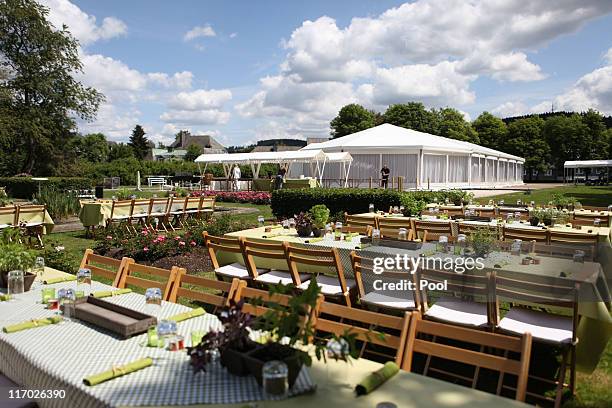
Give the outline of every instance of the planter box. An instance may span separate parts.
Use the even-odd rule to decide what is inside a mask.
[[[245,362],[250,372],[255,378],[260,387],[263,383],[262,376],[262,369],[264,364],[269,361],[278,360],[283,361],[288,366],[288,380],[290,389],[293,386],[301,370],[303,365],[300,354],[304,352],[291,347],[275,343],[273,344],[260,346],[245,355]],[[282,354],[289,354],[282,359]],[[274,349],[269,348],[274,346]]]
[[[36,278],[36,275],[28,272],[27,271],[24,275],[24,290],[25,292],[29,291],[32,285]],[[9,272],[3,272],[1,273],[0,274],[0,287],[6,289],[8,285],[8,279],[7,281],[8,273]]]
[[[245,358],[246,354],[256,348],[258,344],[253,343],[251,348],[246,351],[239,351],[232,348],[227,348],[221,353],[220,360],[221,365],[225,367],[230,374],[241,377],[249,375],[250,371],[247,365]]]

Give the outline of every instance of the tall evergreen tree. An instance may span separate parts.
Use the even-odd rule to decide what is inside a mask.
[[[149,140],[145,136],[145,132],[141,125],[136,125],[131,134],[128,145],[133,149],[134,155],[137,159],[142,160],[147,156],[149,149]]]

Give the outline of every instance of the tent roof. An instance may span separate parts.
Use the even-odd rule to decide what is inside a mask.
[[[347,152],[330,152],[325,154],[327,158],[326,161],[329,162],[348,162],[353,160],[352,156]]]
[[[203,154],[196,158],[195,162],[206,163],[254,164],[259,163],[277,163],[300,162],[309,162],[315,160],[325,161],[328,156],[321,150],[299,150],[295,151],[267,152],[242,153]]]
[[[612,160],[586,160],[582,161],[564,161],[564,168],[582,168],[605,167],[612,167]]]
[[[404,128],[389,124],[384,124],[371,128],[342,137],[319,143],[314,143],[306,146],[301,150],[315,150],[322,149],[326,151],[339,151],[349,148],[351,152],[362,150],[370,152],[377,149],[384,150],[394,149],[398,150],[405,149],[451,152],[472,153],[504,158],[524,162],[522,158],[467,142],[452,139]]]

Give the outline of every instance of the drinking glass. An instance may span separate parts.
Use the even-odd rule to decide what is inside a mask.
[[[36,257],[33,272],[36,274],[39,281],[42,281],[44,273],[45,267],[45,261],[43,257],[39,256],[40,257]]]
[[[296,222],[294,218],[290,218],[289,221],[289,226],[290,230],[291,228],[295,228],[296,226]]]
[[[264,393],[270,396],[279,397],[279,396],[284,397],[287,395],[289,389],[288,374],[288,368],[286,363],[276,360],[265,362],[262,368],[262,378]]]
[[[448,246],[448,237],[444,235],[441,235],[438,240],[437,248],[436,249],[441,252],[447,252]]]
[[[502,199],[502,200],[499,201],[499,205],[503,206],[505,202],[506,201]]]
[[[407,240],[407,229],[405,228],[399,228],[398,233],[398,239],[401,240]]]
[[[369,213],[374,213],[375,211],[375,207],[373,203],[370,203],[369,206]]]
[[[77,273],[77,288],[79,291],[83,291],[84,296],[86,293],[88,296],[91,291],[92,274],[91,270],[87,268],[80,268]]]
[[[157,326],[157,331],[159,340],[163,341],[165,345],[168,341],[168,340],[174,337],[177,333],[177,322],[170,320],[161,320]]]
[[[332,338],[327,341],[325,348],[326,350],[326,355],[328,359],[334,360],[335,362],[342,361],[346,363],[344,376],[343,374],[341,378],[348,379],[348,371],[350,367],[349,361],[350,355],[350,348],[348,342],[342,338],[338,339]],[[327,368],[328,382],[331,380],[331,373],[328,366]]]
[[[264,220],[265,220],[263,216],[258,216],[257,221],[258,221],[258,225],[259,227],[263,227],[264,225]]]
[[[459,234],[457,237],[457,242],[455,246],[454,247],[454,255],[463,255],[466,247],[467,245],[467,236],[464,234]]]
[[[575,262],[584,263],[585,259],[585,251],[581,250],[575,250],[573,257],[573,261]]]
[[[514,255],[520,255],[522,246],[522,240],[520,239],[515,239],[511,245],[511,254]]]
[[[400,206],[399,209],[399,213],[402,213],[403,214],[405,208],[404,206]]]
[[[76,295],[74,289],[60,289],[58,292],[58,297],[59,305],[64,306],[63,313],[64,317],[70,320],[72,316],[73,308],[74,303],[76,299]],[[59,308],[57,313],[59,314]]]
[[[152,287],[154,288],[147,288],[145,292],[145,305],[146,313],[157,317],[157,316],[161,309],[162,301],[162,292],[160,288]]]
[[[509,224],[513,223],[514,219],[514,215],[512,213],[508,213],[510,214],[507,214],[507,217],[506,222]]]
[[[332,227],[330,223],[327,223],[325,227],[325,236],[327,237],[331,235],[332,233]]]
[[[11,299],[14,299],[16,295],[19,295],[25,292],[24,285],[24,272],[19,270],[9,271],[7,278],[7,285],[8,293]]]
[[[599,227],[601,222],[601,219],[599,218],[595,218],[593,222],[594,227]]]
[[[372,245],[379,245],[380,241],[380,230],[375,228],[375,229],[372,230]]]
[[[342,226],[343,226],[342,222],[336,222],[335,225],[335,230],[340,231],[342,230]]]

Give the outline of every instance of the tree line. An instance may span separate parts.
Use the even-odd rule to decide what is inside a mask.
[[[351,104],[344,106],[330,124],[332,137],[337,138],[385,123],[453,139],[466,141],[525,158],[525,168],[530,179],[533,173],[539,174],[550,169],[563,169],[563,163],[568,160],[612,159],[612,128],[606,127],[606,122],[609,118],[592,109],[582,113],[566,112],[555,114],[529,115],[517,118],[502,119],[488,112],[483,112],[472,122],[466,121],[463,114],[454,108],[428,109],[421,103],[417,102],[390,105],[384,113],[369,110],[358,104]]]

